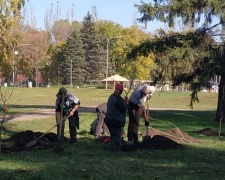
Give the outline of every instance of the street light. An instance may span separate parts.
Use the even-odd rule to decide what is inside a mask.
[[[120,38],[124,36],[117,36],[109,38],[105,35],[104,35],[107,41],[107,54],[106,67],[106,88],[107,90],[107,85],[108,81],[107,83],[108,73],[108,57],[109,51],[108,53],[109,49],[109,44],[111,39]]]
[[[12,76],[13,81],[13,85],[14,85],[15,79],[15,69],[14,58],[16,57],[13,57],[13,78]],[[16,46],[14,46],[13,49],[13,53],[16,55],[20,54],[19,53],[16,49],[15,51]],[[24,46],[29,44],[20,44],[17,46]]]
[[[13,85],[14,85],[15,71],[14,58],[16,57],[13,57],[13,78],[12,76],[13,81]],[[14,51],[14,46],[13,49],[13,53],[16,55],[18,55],[18,51]]]

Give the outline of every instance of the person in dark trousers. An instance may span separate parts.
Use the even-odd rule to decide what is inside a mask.
[[[141,85],[134,90],[129,99],[128,110],[129,117],[128,132],[128,144],[139,143],[138,136],[139,122],[142,115],[143,114],[145,122],[145,127],[149,126],[149,121],[146,117],[146,109],[144,105],[146,99],[151,97],[155,91],[155,86]]]
[[[102,135],[104,136],[109,135],[109,130],[107,126],[104,121],[105,117],[106,117],[107,109],[107,103],[103,103],[99,105],[96,108],[97,118],[97,122],[95,132],[95,136],[102,136]]]
[[[63,109],[63,117],[67,117],[68,115],[69,122],[70,138],[70,142],[73,143],[77,141],[77,130],[75,129],[79,129],[79,121],[78,110],[77,110],[80,105],[80,100],[70,92],[67,92],[67,90],[65,87],[61,87],[58,92],[56,96],[56,105],[55,109],[56,115],[56,123],[58,124],[57,129],[57,133],[59,136],[59,126],[61,114],[61,106],[62,98],[64,98]],[[63,140],[64,135],[65,121],[62,122],[61,135],[61,140]]]
[[[121,142],[121,138],[122,132],[126,122],[126,111],[128,107],[128,99],[126,96],[124,100],[121,96],[121,95],[123,91],[123,85],[119,83],[115,85],[115,89],[113,94],[108,98],[107,107],[106,123],[109,129],[111,137],[110,138],[109,146],[109,150],[114,152],[119,151],[120,151]]]
[[[103,136],[107,136],[109,135],[109,131],[107,126],[105,122],[104,123],[105,116],[106,118],[107,108],[107,103],[105,103],[107,102],[103,103],[97,106],[96,109],[97,118],[92,122],[90,126],[91,126],[90,133],[91,134],[95,135],[96,137]]]

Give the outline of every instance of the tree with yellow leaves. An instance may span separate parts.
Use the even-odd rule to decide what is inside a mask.
[[[20,15],[21,9],[25,2],[25,0],[0,0],[0,10],[1,8],[0,17],[0,66],[0,77],[5,76],[3,77],[9,78],[10,75],[12,71],[12,65],[13,48],[17,46],[17,40],[13,38],[12,33],[12,29],[16,22],[21,17]]]

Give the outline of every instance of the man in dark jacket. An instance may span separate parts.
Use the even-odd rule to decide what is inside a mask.
[[[114,93],[111,95],[110,96],[107,103],[107,110],[106,123],[109,129],[111,137],[110,140],[109,147],[110,151],[114,151],[112,152],[118,151],[120,150],[121,140],[122,131],[124,126],[125,126],[126,120],[126,111],[128,107],[127,102],[128,104],[128,100],[127,96],[124,100],[121,96],[121,95],[123,91],[123,85],[121,84],[116,84],[115,87]]]

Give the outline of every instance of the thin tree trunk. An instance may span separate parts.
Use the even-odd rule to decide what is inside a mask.
[[[216,116],[215,121],[222,122],[224,122],[225,112],[225,74],[223,74],[222,73],[220,82],[219,86],[218,101]]]
[[[2,134],[3,124],[5,120],[6,116],[6,112],[4,110],[2,120],[0,124],[0,155],[2,152],[2,145],[3,143],[2,138]]]
[[[56,70],[57,75],[57,79],[56,82],[57,80],[57,85],[59,85],[59,67],[58,64]]]

